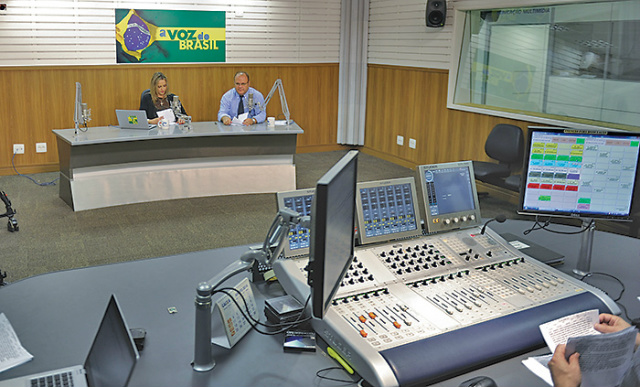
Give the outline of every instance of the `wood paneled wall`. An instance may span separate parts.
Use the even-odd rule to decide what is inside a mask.
[[[154,71],[163,71],[168,78],[171,91],[180,96],[188,113],[197,121],[216,120],[220,96],[233,85],[233,74],[241,69],[251,74],[251,84],[266,96],[277,77],[282,79],[292,117],[306,132],[298,138],[298,153],[342,149],[336,142],[338,98],[338,64],[226,65],[139,65],[0,68],[0,114],[4,119],[0,125],[0,175],[14,174],[11,164],[13,143],[25,144],[26,154],[16,156],[15,163],[21,173],[31,173],[58,170],[57,147],[52,129],[73,128],[73,104],[76,80],[82,83],[84,100],[92,110],[91,127],[116,124],[115,108],[137,109],[141,91],[149,87],[149,81]],[[464,160],[489,160],[484,151],[484,142],[493,126],[499,123],[512,123],[524,128],[533,123],[446,109],[448,71],[440,70],[369,64],[368,77],[365,152],[411,168],[423,164]],[[268,108],[268,115],[280,114],[280,98],[275,94]],[[35,153],[36,142],[47,142],[48,153]],[[404,146],[396,145],[396,135],[404,136]],[[410,137],[417,140],[417,149],[408,147]]]
[[[491,160],[485,155],[484,144],[491,129],[498,123],[506,123],[518,125],[524,130],[533,123],[479,114],[447,109],[448,70],[438,70],[369,64],[368,70],[366,129],[364,151],[387,160],[412,168],[418,165],[466,160]],[[398,146],[395,139],[399,135],[404,136],[404,146]],[[416,150],[409,148],[409,138],[415,139],[417,144]]]
[[[81,82],[84,100],[92,112],[92,120],[88,128],[116,124],[115,109],[138,109],[141,90],[148,89],[152,73],[162,71],[168,77],[170,90],[178,95],[194,121],[216,121],[221,95],[233,86],[233,75],[240,70],[248,72],[251,77],[251,85],[266,96],[277,77],[282,80],[292,118],[304,129],[305,133],[298,137],[298,152],[332,150],[341,148],[336,144],[338,97],[338,63],[321,64],[281,64],[239,65],[220,64],[186,65],[119,65],[97,66],[31,67],[0,67],[0,115],[3,119],[0,125],[0,175],[14,174],[11,164],[14,143],[25,144],[25,154],[15,156],[15,163],[21,173],[31,173],[58,170],[58,159],[56,139],[52,129],[73,128],[75,82]],[[281,113],[280,97],[276,92],[268,107],[267,115],[274,116]],[[47,142],[48,153],[35,153],[35,144],[39,142]]]

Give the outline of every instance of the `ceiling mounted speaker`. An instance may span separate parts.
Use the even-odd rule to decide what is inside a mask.
[[[446,8],[447,10],[446,0],[428,0],[427,2],[425,20],[426,18],[426,26],[434,28],[442,27],[445,25],[446,15]]]

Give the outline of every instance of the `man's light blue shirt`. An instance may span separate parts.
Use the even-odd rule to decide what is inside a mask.
[[[249,112],[249,118],[255,118],[259,124],[260,123],[264,122],[266,118],[266,112],[258,108],[256,105],[261,106],[264,110],[264,97],[260,92],[250,86],[243,98],[243,101],[245,112]],[[240,101],[240,96],[234,87],[222,96],[220,103],[220,108],[218,114],[218,121],[221,121],[224,116],[228,116],[231,118],[237,117],[239,101]],[[252,93],[253,95],[254,106],[250,111],[248,105],[248,95]]]

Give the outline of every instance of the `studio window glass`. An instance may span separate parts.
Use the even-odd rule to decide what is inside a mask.
[[[550,124],[592,127],[610,127],[640,132],[640,104],[636,101],[640,91],[640,1],[610,1],[513,8],[476,9],[479,2],[461,1],[455,12],[457,68],[452,69],[448,104],[450,108]]]

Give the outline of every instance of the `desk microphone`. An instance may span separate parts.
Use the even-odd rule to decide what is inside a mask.
[[[87,103],[81,103],[82,116],[83,122],[86,125],[90,120],[91,122],[91,109],[89,109]]]
[[[484,235],[486,228],[489,223],[493,221],[497,221],[497,222],[501,223],[505,222],[506,218],[507,217],[503,214],[499,214],[494,218],[491,219],[486,222],[481,230],[481,235]]]
[[[248,103],[249,111],[251,111],[252,110],[254,106],[253,97],[253,93],[249,93],[248,96]]]
[[[179,96],[175,95],[174,96],[170,104],[171,106],[171,108],[176,114],[181,112],[181,104],[179,98]]]

